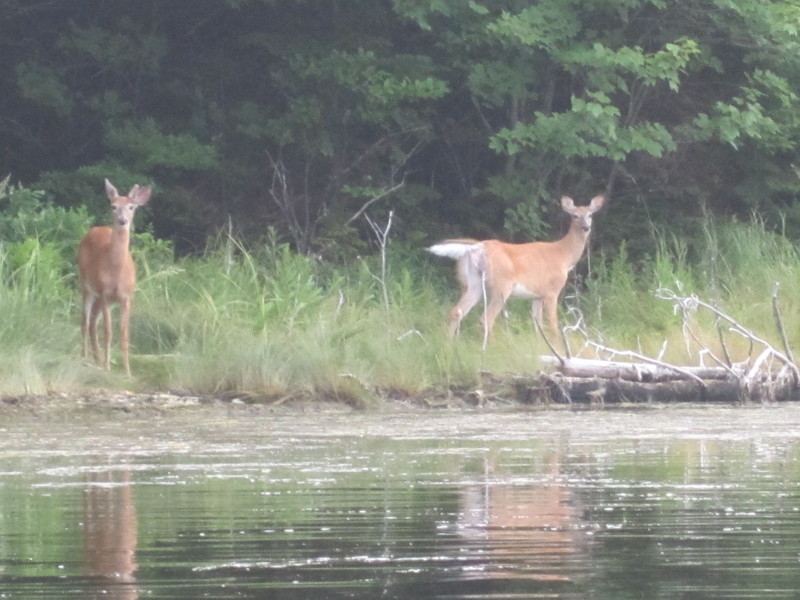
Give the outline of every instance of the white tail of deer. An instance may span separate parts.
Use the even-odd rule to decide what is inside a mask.
[[[120,341],[125,371],[130,376],[129,355],[129,324],[131,304],[136,282],[136,269],[129,250],[130,228],[136,209],[150,201],[151,188],[134,185],[126,196],[120,196],[114,186],[106,178],[105,189],[111,204],[113,223],[111,227],[92,227],[79,244],[77,256],[83,305],[82,322],[83,354],[87,357],[90,338],[95,361],[101,363],[97,331],[98,316],[103,315],[105,339],[105,356],[102,364],[106,370],[110,370],[110,360],[112,333],[110,307],[112,303],[120,303],[119,321]]]
[[[561,208],[573,218],[568,231],[559,241],[512,244],[494,240],[481,241],[456,239],[443,241],[427,249],[434,254],[455,259],[457,263],[457,274],[462,287],[462,295],[455,307],[451,310],[449,320],[451,337],[456,334],[464,317],[483,298],[486,303],[483,317],[484,345],[488,339],[495,321],[509,297],[515,296],[532,299],[532,316],[541,327],[542,310],[546,313],[555,340],[559,339],[557,312],[558,298],[567,281],[568,273],[580,259],[584,251],[592,225],[592,215],[603,206],[604,196],[595,196],[587,206],[576,207],[572,199],[566,196],[561,199]]]

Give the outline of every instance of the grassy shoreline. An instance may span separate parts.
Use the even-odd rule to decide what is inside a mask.
[[[117,364],[107,374],[81,358],[78,297],[70,246],[30,236],[18,242],[0,242],[0,305],[5,313],[0,330],[0,396],[79,394],[102,390],[128,390],[134,393],[157,393],[173,390],[204,397],[240,396],[272,402],[285,398],[332,400],[363,408],[379,405],[387,398],[419,398],[474,393],[491,377],[500,380],[532,376],[540,370],[537,357],[548,350],[533,331],[527,302],[510,301],[507,319],[501,319],[487,350],[482,352],[477,314],[470,314],[458,340],[446,339],[444,321],[458,291],[451,263],[428,256],[422,249],[389,245],[385,277],[377,254],[338,268],[294,253],[283,245],[269,242],[251,249],[230,238],[221,239],[200,256],[174,259],[169,246],[146,235],[137,237],[134,250],[140,276],[132,316],[132,378],[126,378]],[[674,236],[655,234],[655,255],[630,257],[625,247],[591,257],[591,272],[581,263],[561,302],[562,323],[580,322],[585,333],[603,345],[640,352],[679,364],[697,364],[699,347],[687,337],[684,324],[671,303],[657,298],[654,291],[665,286],[710,301],[777,346],[780,342],[772,317],[771,292],[774,281],[780,283],[779,299],[790,344],[800,344],[800,257],[790,241],[753,223],[706,224],[703,239],[691,246]],[[692,316],[693,335],[710,348],[720,348],[716,319],[699,312]],[[747,341],[730,335],[725,343],[734,354],[747,353]],[[587,355],[581,333],[568,334],[573,353]]]

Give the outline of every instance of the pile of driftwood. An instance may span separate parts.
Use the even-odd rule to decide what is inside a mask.
[[[672,302],[676,310],[683,315],[683,330],[686,338],[699,348],[698,355],[703,362],[710,362],[713,366],[678,366],[631,351],[615,350],[590,340],[580,318],[572,329],[584,333],[585,345],[599,358],[589,359],[561,355],[551,346],[552,356],[542,357],[543,364],[550,368],[544,379],[550,399],[555,402],[568,403],[730,402],[743,401],[770,402],[800,399],[800,374],[787,341],[777,301],[778,284],[774,285],[772,297],[773,314],[784,348],[780,350],[712,305],[692,296],[682,296],[667,288],[656,291],[658,297]],[[720,349],[715,352],[701,342],[692,329],[690,315],[700,310],[710,311],[716,320]],[[728,335],[742,336],[748,342],[749,350],[744,358],[735,361],[731,357],[725,340]]]

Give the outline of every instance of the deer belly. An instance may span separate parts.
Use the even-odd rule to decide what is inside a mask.
[[[515,283],[512,288],[511,292],[511,296],[516,297],[528,299],[536,299],[541,297],[541,294],[531,290],[527,287],[519,283]]]

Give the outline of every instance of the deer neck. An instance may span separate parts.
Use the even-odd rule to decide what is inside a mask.
[[[112,227],[110,250],[109,255],[112,263],[116,265],[121,265],[127,258],[129,254],[130,228],[121,226]]]
[[[562,255],[568,264],[568,269],[574,267],[580,259],[584,251],[590,232],[585,230],[579,226],[571,226],[566,235],[554,243],[559,246],[562,251]]]

